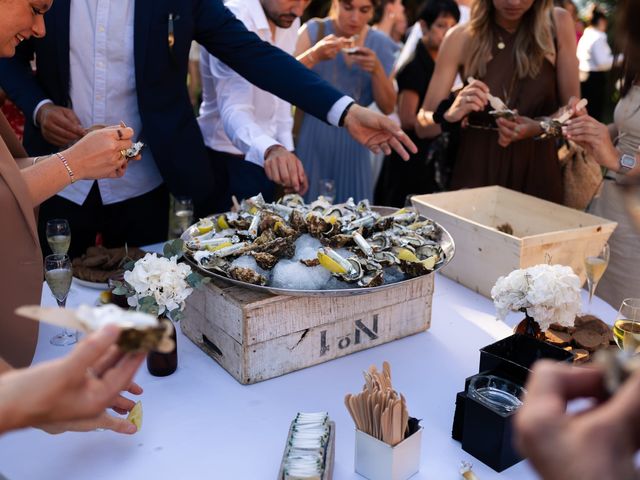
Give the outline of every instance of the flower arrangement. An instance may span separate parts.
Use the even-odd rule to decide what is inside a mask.
[[[516,270],[504,277],[500,277],[492,289],[491,294],[500,319],[504,319],[510,311],[522,311],[537,322],[542,331],[546,331],[553,322],[566,326],[572,326],[580,308],[580,279],[569,266],[540,264],[529,268]]]
[[[147,253],[143,258],[125,265],[124,282],[116,282],[115,295],[126,295],[129,306],[139,311],[149,313],[156,316],[167,315],[176,322],[181,318],[186,298],[198,287],[209,280],[192,271],[190,265],[177,262],[182,257],[184,242],[178,239],[164,245],[163,255],[159,256],[154,253]]]

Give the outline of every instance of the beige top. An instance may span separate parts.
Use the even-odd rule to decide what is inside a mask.
[[[26,304],[40,304],[43,276],[43,263],[37,234],[35,213],[26,185],[14,158],[27,157],[26,153],[13,133],[5,117],[0,112],[0,203],[3,232],[0,236],[0,254],[2,269],[0,277],[0,294],[2,298],[0,305],[0,357],[16,367],[28,366],[32,360],[38,337],[38,323],[18,316],[13,313],[17,307]]]
[[[610,248],[610,260],[609,265],[596,290],[596,295],[608,302],[613,308],[618,309],[623,299],[640,297],[640,232],[634,224],[631,219],[623,191],[614,181],[605,181],[601,195],[594,202],[591,212],[599,216],[618,222],[618,226],[609,240]],[[615,110],[614,121],[620,135],[616,147],[625,154],[636,155],[640,144],[640,86],[634,86],[618,104]],[[635,193],[636,204],[640,204],[640,188]]]

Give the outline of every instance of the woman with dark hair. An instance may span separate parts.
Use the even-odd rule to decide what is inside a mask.
[[[379,0],[333,0],[329,18],[309,20],[300,30],[296,50],[297,58],[331,84],[350,96],[360,105],[367,106],[374,102],[381,112],[388,115],[393,111],[396,100],[396,93],[390,77],[397,47],[387,35],[373,29],[369,25]],[[304,115],[296,143],[296,152],[303,164],[309,180],[308,199],[315,199],[320,193],[320,180],[331,179],[335,182],[335,201],[343,202],[352,196],[356,201],[373,198],[373,185],[371,164],[369,151],[356,142],[346,133],[308,115]]]
[[[553,0],[477,0],[473,3],[470,23],[453,28],[443,43],[422,109],[418,114],[417,134],[422,137],[433,137],[454,124],[462,122],[458,152],[453,170],[451,184],[452,189],[498,185],[559,203],[563,201],[564,191],[554,138],[535,139],[543,133],[541,117],[553,115],[573,97],[579,97],[579,86],[574,29],[571,18],[566,10],[553,7]],[[489,93],[502,98],[510,109],[518,111],[513,119],[500,118],[495,122],[489,114]],[[449,104],[443,104],[442,111],[437,111],[440,104],[449,97],[457,73],[464,79],[475,77]]]
[[[377,184],[374,198],[376,204],[401,207],[405,204],[406,197],[410,194],[430,193],[436,190],[434,163],[427,161],[427,151],[431,140],[418,138],[415,132],[416,114],[423,102],[435,65],[440,45],[449,29],[456,25],[460,18],[460,12],[455,0],[427,0],[419,12],[419,21],[424,35],[417,46],[411,59],[396,74],[398,89],[398,113],[403,129],[418,147],[418,151],[406,162],[398,155],[391,154],[385,158]]]
[[[640,0],[625,0],[620,2],[618,23],[621,34],[620,38],[624,59],[621,98],[615,109],[613,124],[606,126],[590,116],[584,116],[571,120],[565,130],[567,138],[582,146],[604,167],[608,169],[600,196],[595,199],[591,211],[595,214],[617,222],[618,226],[610,238],[610,258],[609,265],[598,286],[598,295],[617,309],[624,298],[640,297],[640,236],[625,205],[625,192],[618,184],[637,183],[640,176],[640,28],[637,21],[640,16]],[[633,194],[637,205],[640,200],[640,187],[636,186]]]

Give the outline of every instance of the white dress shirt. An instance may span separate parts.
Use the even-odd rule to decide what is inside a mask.
[[[225,64],[201,48],[201,68],[203,92],[203,99],[198,120],[206,145],[213,150],[244,156],[247,161],[263,166],[265,152],[270,146],[278,144],[290,151],[294,149],[292,134],[293,121],[290,104],[272,94],[258,88],[243,78]],[[294,53],[300,22],[298,18],[288,29],[276,27],[274,37],[272,37],[267,17],[259,0],[228,0],[224,3],[247,28],[255,33],[262,39],[290,54]]]
[[[592,72],[609,71],[612,67],[614,61],[614,57],[611,49],[608,43],[606,33],[599,30],[593,27],[587,27],[584,32],[578,43],[577,50],[577,55],[579,62],[579,70],[582,72]]]
[[[114,2],[106,0],[71,1],[70,12],[70,96],[73,110],[85,128],[95,125],[117,125],[122,120],[139,136],[142,126],[137,100],[133,46],[134,14],[135,0],[121,0]],[[117,179],[103,179],[98,181],[103,204],[112,204],[147,193],[162,184],[163,180],[148,147],[142,151],[142,159],[130,163],[124,176]],[[92,180],[78,181],[64,189],[59,195],[79,205],[84,203],[93,184]]]

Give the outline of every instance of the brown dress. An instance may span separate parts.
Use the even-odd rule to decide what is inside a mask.
[[[458,153],[452,176],[452,189],[498,185],[558,203],[563,201],[563,186],[554,139],[530,139],[518,141],[505,148],[498,144],[497,130],[469,127],[462,129]],[[532,118],[552,115],[559,107],[556,67],[546,58],[540,72],[536,78],[517,79],[513,47],[515,35],[496,27],[493,57],[488,64],[485,78],[480,79],[490,87],[491,93],[503,99],[509,108],[518,110],[519,114]],[[469,115],[469,125],[495,126],[486,109],[484,113]],[[505,43],[505,49],[498,49],[499,40]]]
[[[3,231],[0,235],[0,263],[2,267],[0,279],[0,357],[15,367],[28,366],[32,360],[38,337],[38,326],[37,322],[16,316],[13,312],[19,306],[27,304],[40,304],[43,278],[43,266],[36,228],[36,223],[33,205],[25,183],[14,159],[27,156],[11,129],[4,115],[0,114],[0,205]]]

